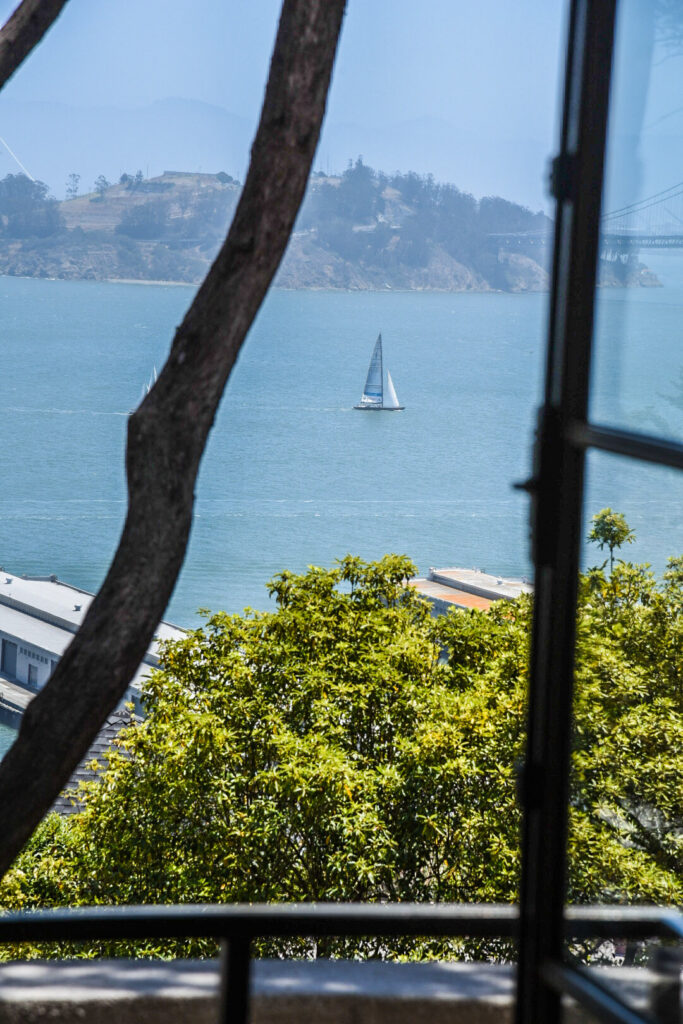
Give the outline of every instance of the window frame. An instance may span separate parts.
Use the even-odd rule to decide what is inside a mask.
[[[561,1019],[561,993],[568,992],[607,1014],[601,1019],[632,1020],[634,1013],[564,961],[567,843],[577,591],[583,530],[583,499],[586,453],[592,448],[683,470],[683,445],[657,437],[590,423],[588,416],[601,209],[612,65],[618,0],[571,0],[560,152],[552,163],[551,192],[557,201],[544,400],[539,411],[532,476],[523,486],[531,494],[531,533],[535,583],[526,757],[520,785],[523,813],[521,903],[516,1024],[528,1024]],[[604,1007],[606,997],[615,1005]]]

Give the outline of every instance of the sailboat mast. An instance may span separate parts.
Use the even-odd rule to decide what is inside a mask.
[[[378,336],[379,358],[379,363],[380,395],[380,406],[383,407],[384,403],[384,382],[383,363],[382,340],[381,331]]]

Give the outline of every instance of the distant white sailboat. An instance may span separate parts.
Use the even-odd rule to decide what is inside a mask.
[[[371,358],[365,385],[360,403],[354,406],[355,410],[400,411],[406,407],[400,405],[391,376],[387,369],[387,382],[385,390],[384,381],[382,343],[382,337],[380,333],[376,342]]]

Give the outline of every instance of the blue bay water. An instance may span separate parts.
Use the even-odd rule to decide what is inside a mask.
[[[187,559],[166,616],[183,625],[197,625],[199,607],[232,611],[270,606],[265,581],[282,569],[301,570],[308,564],[330,565],[348,551],[374,559],[391,550],[410,555],[422,573],[431,565],[477,566],[503,574],[528,574],[527,499],[510,485],[528,475],[535,408],[539,402],[547,295],[299,292],[272,291],[258,317],[231,378],[201,468],[193,530]],[[163,363],[174,331],[194,293],[190,288],[0,278],[3,343],[0,356],[5,439],[0,454],[0,564],[16,572],[49,573],[93,591],[99,586],[115,548],[125,513],[124,445],[127,418],[152,370]],[[678,338],[671,335],[671,309],[683,296],[680,262],[667,264],[664,289],[603,293],[600,308],[601,341],[596,362],[597,410],[605,417],[652,419],[654,401],[680,365]],[[624,471],[623,460],[591,456],[588,513],[610,504],[624,512],[639,536],[629,554],[662,568],[668,555],[680,548],[681,487],[670,471],[637,466]],[[355,411],[378,330],[383,332],[385,356],[405,412],[372,414]],[[628,352],[627,368],[615,337],[624,330],[624,303],[630,323],[641,322],[657,352],[657,360]]]
[[[16,731],[8,725],[0,722],[0,758],[4,755],[9,748],[16,737]]]

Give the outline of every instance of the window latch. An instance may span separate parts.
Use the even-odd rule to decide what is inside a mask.
[[[550,194],[559,202],[572,201],[575,195],[576,167],[576,155],[563,151],[552,159],[549,178]]]

